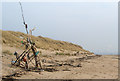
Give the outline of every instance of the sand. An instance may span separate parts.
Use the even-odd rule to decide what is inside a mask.
[[[40,50],[41,50],[43,55],[47,55],[46,56],[42,56],[41,59],[43,61],[42,64],[44,68],[44,70],[36,72],[37,71],[26,71],[22,68],[14,66],[11,66],[11,60],[15,58],[15,56],[13,55],[6,54],[2,54],[2,77],[5,78],[5,77],[13,74],[18,72],[18,75],[16,76],[12,76],[12,78],[19,79],[117,79],[118,77],[118,56],[116,55],[97,55],[87,56],[80,54],[75,56],[59,55],[55,55],[56,51],[45,50],[39,49]],[[7,49],[11,50],[11,52],[17,51],[20,52],[24,51],[16,48],[11,47],[7,47],[3,46],[3,50]],[[84,56],[84,60],[83,58]]]

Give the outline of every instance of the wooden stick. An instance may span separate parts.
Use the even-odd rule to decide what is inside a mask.
[[[39,66],[42,68],[40,69],[44,68],[42,66],[42,64],[40,60],[39,55],[38,57],[39,61]]]
[[[38,63],[36,53],[34,47],[35,46],[31,46],[31,48],[33,52],[35,60],[36,67],[38,67]]]
[[[26,51],[27,49],[17,59],[13,65],[14,65],[18,60],[21,61],[21,59],[19,60],[19,58],[23,55],[24,56],[27,52],[31,50],[31,48],[28,51]],[[25,54],[24,53],[25,53]],[[24,54],[24,55],[23,54]]]
[[[35,58],[34,57],[32,58],[28,61],[28,65],[30,62],[35,66],[33,62],[31,61]]]

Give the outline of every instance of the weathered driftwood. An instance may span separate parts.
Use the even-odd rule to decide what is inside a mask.
[[[25,61],[23,62],[25,62],[24,65],[25,69],[29,69],[29,63],[31,63],[36,67],[34,68],[38,68],[40,66],[41,69],[42,67],[42,66],[39,58],[37,54],[39,53],[36,48],[34,43],[32,44],[27,45],[29,44],[27,43],[26,42],[27,46],[26,44],[27,48],[25,49],[26,50],[22,52],[24,53],[22,53],[18,56],[16,56],[16,60],[14,64],[12,65],[15,65],[20,66],[21,64],[21,62]],[[32,55],[30,56],[29,57],[31,49],[32,51]],[[32,62],[33,58],[35,61],[35,63]],[[24,64],[22,64],[22,65],[23,65]]]

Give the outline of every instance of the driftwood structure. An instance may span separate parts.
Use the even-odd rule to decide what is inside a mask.
[[[22,41],[22,44],[26,45],[25,46],[25,50],[20,54],[19,55],[16,51],[14,54],[16,56],[16,60],[14,61],[12,61],[12,65],[21,66],[21,65],[25,67],[25,69],[29,69],[29,64],[31,63],[34,67],[35,65],[35,69],[36,68],[40,67],[42,70],[42,67],[40,59],[38,55],[39,54],[39,50],[38,52],[34,42],[31,42],[31,40],[25,40],[27,41]]]
[[[16,52],[13,54],[16,56],[16,60],[14,62],[12,59],[11,64],[14,65],[21,66],[21,65],[25,67],[25,69],[29,69],[29,66],[31,66],[31,64],[36,68],[40,67],[41,69],[42,67],[39,56],[38,57],[39,52],[36,47],[35,43],[33,42],[32,42],[31,38],[32,32],[35,28],[31,30],[28,32],[28,31],[27,27],[28,29],[26,22],[25,24],[25,19],[24,18],[22,6],[20,2],[19,1],[21,8],[22,16],[23,20],[23,24],[24,24],[28,37],[27,35],[26,41],[25,39],[22,41],[20,42],[25,46],[25,50],[20,54]]]

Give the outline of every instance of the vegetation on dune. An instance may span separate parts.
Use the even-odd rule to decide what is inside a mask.
[[[60,52],[59,54],[57,51],[55,55],[66,55],[70,56],[72,54],[68,53],[64,53]]]
[[[9,50],[5,50],[1,52],[4,54],[7,54],[12,55],[12,54]]]
[[[37,36],[31,36],[32,40],[32,41],[36,43],[37,48],[46,49],[46,50],[50,49],[60,51],[64,50],[79,51],[87,51],[85,50],[80,46],[72,43],[71,43],[63,41],[55,40],[48,38],[40,36],[35,37]],[[26,39],[27,38],[27,34],[25,34],[21,32],[7,31],[3,31],[1,30],[0,32],[2,32],[2,44],[8,45],[12,47],[15,47],[13,46],[17,47],[21,47],[22,46],[21,41],[24,39],[22,38]]]

